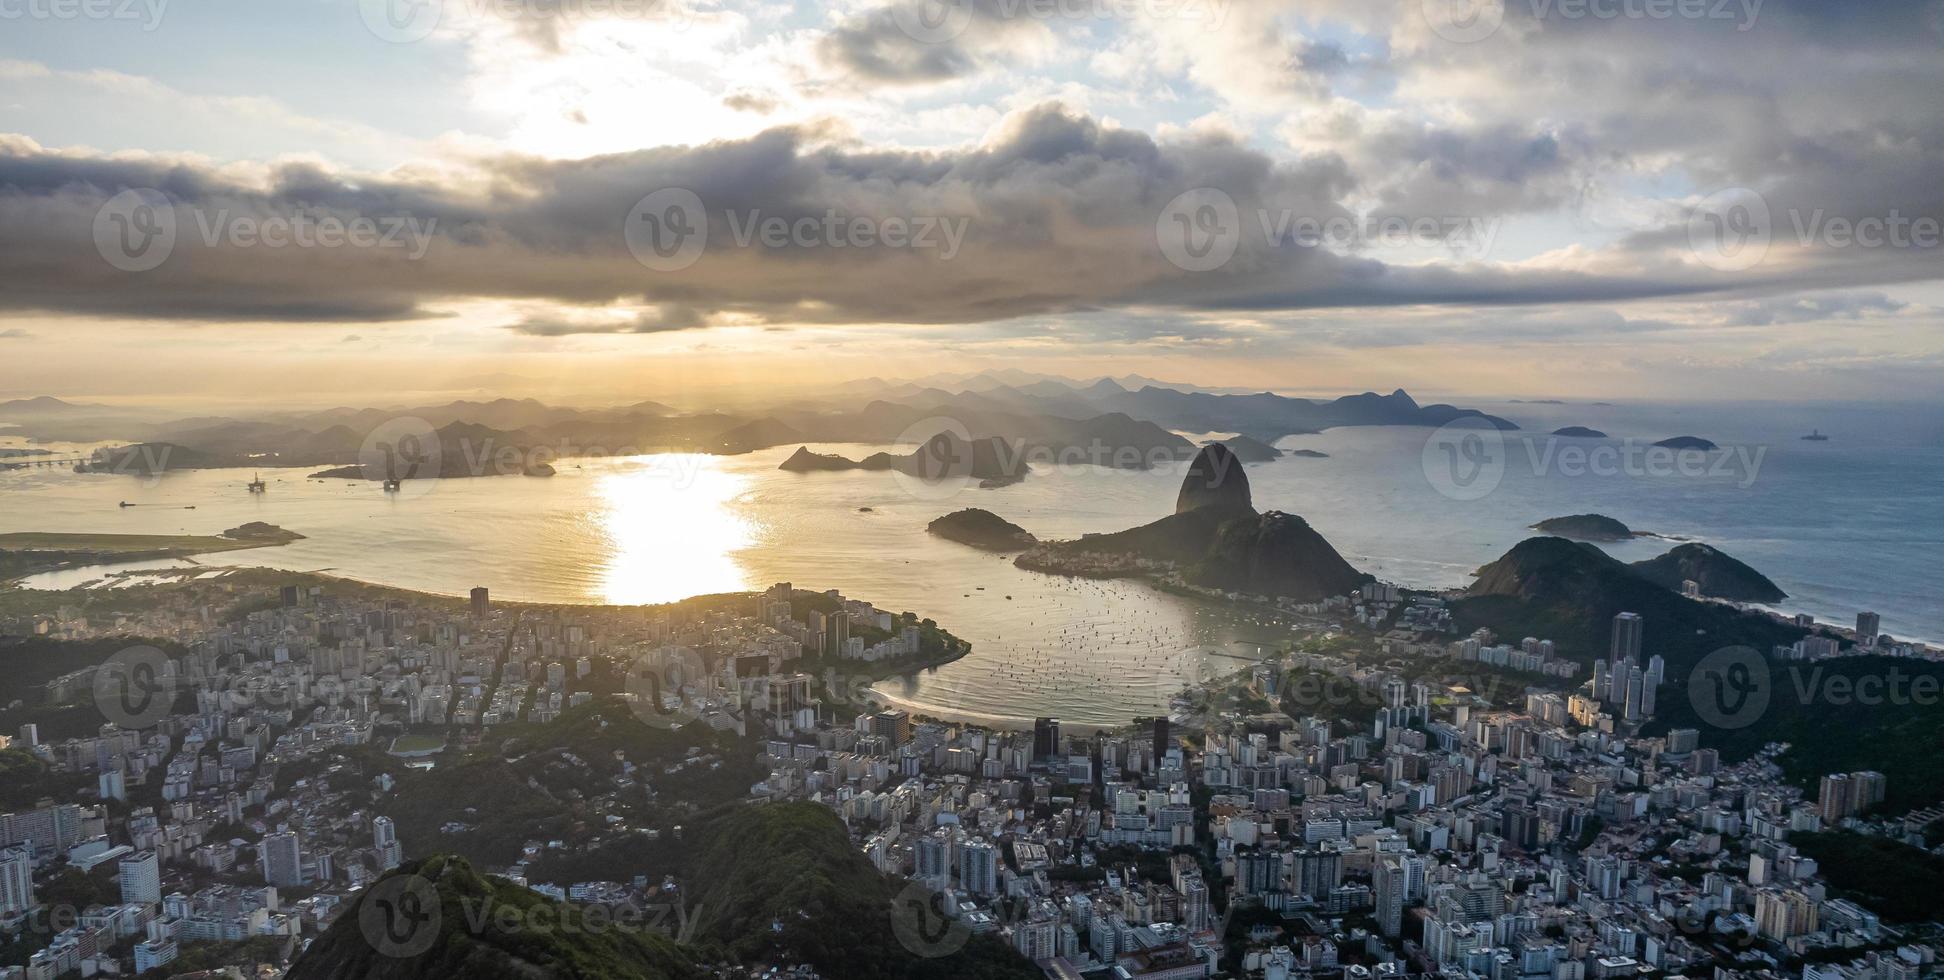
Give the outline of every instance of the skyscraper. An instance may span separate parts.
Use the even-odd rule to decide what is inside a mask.
[[[1621,612],[1615,616],[1612,622],[1612,633],[1610,653],[1610,659],[1617,663],[1639,660],[1642,648],[1644,621],[1639,614],[1631,612]]]
[[[977,839],[965,844],[959,854],[962,887],[967,891],[979,896],[989,896],[997,893],[998,887],[997,868],[998,862],[996,846],[983,839]]]
[[[487,618],[490,608],[489,591],[487,587],[482,586],[473,588],[470,593],[471,613],[474,618]]]
[[[33,866],[32,848],[25,846],[14,846],[0,849],[0,917],[7,917],[30,909],[34,903],[32,870]]]
[[[1865,647],[1874,647],[1880,634],[1880,617],[1878,613],[1869,611],[1858,612],[1856,620],[1856,644]]]
[[[398,867],[402,862],[402,849],[397,841],[394,823],[389,817],[379,816],[373,819],[373,831],[374,849],[379,853],[382,870],[389,871]]]
[[[1060,724],[1057,718],[1041,717],[1036,719],[1034,731],[1034,759],[1046,759],[1060,754]]]
[[[1400,859],[1394,856],[1388,856],[1383,859],[1373,874],[1373,898],[1375,906],[1375,914],[1381,933],[1387,937],[1395,938],[1401,934],[1403,912],[1408,885],[1407,872]]]
[[[119,885],[123,904],[159,904],[161,900],[159,861],[154,851],[145,850],[121,859],[118,870]]]
[[[261,871],[266,882],[276,887],[295,888],[304,885],[301,845],[297,834],[289,832],[282,832],[265,836],[259,844]]]

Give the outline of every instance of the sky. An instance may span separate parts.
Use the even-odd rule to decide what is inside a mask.
[[[0,307],[0,394],[338,403],[409,392],[612,401],[694,389],[1015,367],[1086,377],[1130,372],[1200,384],[1320,393],[1374,389],[1476,397],[1919,400],[1944,399],[1944,0],[838,0],[830,3],[691,0],[0,0]]]

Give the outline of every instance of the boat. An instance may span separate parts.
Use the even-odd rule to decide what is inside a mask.
[[[132,507],[136,505],[126,501],[119,502],[119,507],[123,508],[127,508]]]
[[[387,478],[383,484],[383,490],[388,493],[393,492],[397,492],[401,486],[401,481],[395,478]]]
[[[1799,437],[1804,441],[1828,441],[1828,436],[1824,434],[1820,433],[1819,429],[1812,429],[1812,433]]]

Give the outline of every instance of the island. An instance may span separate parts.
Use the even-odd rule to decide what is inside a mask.
[[[1223,445],[1244,463],[1265,462],[1280,458],[1284,452],[1267,442],[1245,435],[1239,435],[1219,440],[1210,440],[1203,445]]]
[[[935,519],[927,525],[927,531],[934,535],[969,546],[995,551],[1022,551],[1038,543],[1038,539],[1021,527],[1006,520],[989,511],[977,508],[967,508]]]
[[[1554,430],[1551,434],[1558,437],[1581,438],[1608,438],[1607,433],[1588,427],[1576,425],[1571,425]]]
[[[1087,535],[1077,540],[1044,543],[1015,558],[1015,565],[1029,570],[1088,578],[1147,577],[1166,585],[1207,592],[1231,592],[1311,601],[1355,590],[1372,577],[1355,569],[1300,516],[1274,511],[1257,513],[1243,465],[1220,443],[1207,445],[1191,464],[1180,489],[1175,513],[1141,526],[1109,534]]]
[[[885,452],[875,453],[861,460],[852,460],[839,455],[814,453],[802,445],[778,467],[782,471],[803,473],[854,470],[897,472],[929,481],[956,479],[977,480],[982,488],[1005,486],[1023,480],[1030,471],[1023,446],[1008,443],[997,437],[966,439],[948,431],[936,434],[908,455],[898,456]]]
[[[1717,444],[1704,438],[1690,435],[1684,435],[1665,439],[1652,443],[1657,447],[1684,450],[1712,451],[1719,448]]]
[[[1532,529],[1565,538],[1584,541],[1618,541],[1646,535],[1641,532],[1635,532],[1619,520],[1603,515],[1591,513],[1549,518],[1532,525]]]
[[[1292,457],[1309,458],[1329,458],[1327,453],[1310,449],[1297,449],[1289,451],[1285,454]]]

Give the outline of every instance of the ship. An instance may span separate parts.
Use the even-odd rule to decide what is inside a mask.
[[[1829,437],[1823,434],[1817,429],[1812,429],[1812,433],[1799,437],[1804,441],[1814,441],[1819,442],[1824,441],[1828,441]]]

